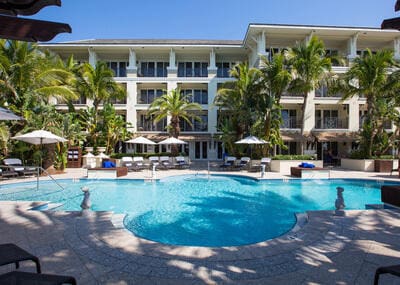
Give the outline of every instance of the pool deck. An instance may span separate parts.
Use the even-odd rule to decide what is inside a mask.
[[[138,238],[117,225],[123,216],[107,212],[68,212],[30,211],[31,202],[4,202],[0,203],[0,243],[14,242],[40,258],[43,272],[76,276],[79,284],[263,284],[372,284],[375,269],[380,266],[400,263],[400,212],[388,210],[368,210],[346,211],[344,216],[337,216],[331,211],[316,211],[308,212],[308,221],[297,231],[272,240],[247,246],[214,248],[168,246]],[[395,176],[379,173],[368,173],[336,169],[331,171],[331,178],[360,178],[400,180]],[[157,178],[180,174],[207,173],[203,170],[169,170],[157,172]],[[68,169],[66,173],[54,177],[58,179],[67,178],[83,178],[87,170],[77,169]],[[131,172],[124,178],[151,179],[151,171]],[[382,275],[380,284],[400,284],[400,278]],[[264,178],[285,179],[289,176],[268,172]],[[20,269],[34,271],[34,265],[29,262],[24,262]],[[230,174],[247,175],[258,178],[260,173],[233,172]],[[27,179],[5,180],[0,183],[19,182],[31,180]],[[13,266],[2,266],[0,273],[13,269]]]

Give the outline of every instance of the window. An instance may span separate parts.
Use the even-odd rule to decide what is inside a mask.
[[[207,71],[208,63],[206,62],[179,62],[178,65],[178,77],[207,77],[208,75],[208,69]]]
[[[116,77],[126,77],[126,68],[128,63],[126,62],[119,62],[113,61],[107,63],[109,68],[112,70],[113,70],[115,78]]]
[[[157,65],[156,76],[159,77],[167,77],[167,68],[169,65],[169,63],[167,62],[157,62],[157,63],[156,67]]]
[[[170,64],[167,62],[141,62],[140,67],[138,74],[139,77],[167,77],[168,71],[167,73],[167,68]]]
[[[166,130],[167,123],[167,119],[165,118],[157,123],[154,123],[153,118],[154,120],[154,116],[148,116],[147,114],[143,113],[138,113],[137,130],[140,131],[152,131],[165,132]]]
[[[155,98],[159,97],[163,95],[163,90],[161,89],[142,89],[141,88],[140,93],[138,100],[138,103],[141,104],[151,104],[155,99]]]
[[[208,104],[208,94],[207,90],[199,89],[184,89],[182,90],[181,91],[182,95],[186,96],[187,100],[192,103],[204,104]]]
[[[236,64],[233,62],[218,62],[216,63],[217,71],[217,77],[223,77],[228,78],[226,77],[231,77],[230,75],[230,71]]]
[[[296,110],[292,110],[284,109],[282,110],[281,111],[282,119],[282,123],[281,128],[299,128],[298,123],[297,125]]]
[[[190,120],[192,124],[191,126],[188,122],[184,121],[186,120],[182,120],[181,119],[180,124],[181,131],[191,132],[189,131],[198,132],[207,132],[208,130],[208,115],[206,114],[197,114],[198,117],[202,120],[198,121],[193,118],[190,119]]]
[[[338,110],[315,110],[315,114],[316,126],[317,129],[327,129],[344,128],[346,123],[346,119],[340,120],[339,119],[338,114]]]

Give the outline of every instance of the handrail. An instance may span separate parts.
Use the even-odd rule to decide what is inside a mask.
[[[58,183],[45,169],[39,166],[40,167],[37,167],[38,172],[37,175],[37,190],[39,187],[39,176],[40,178],[39,170],[41,170],[43,172],[50,178],[63,190],[65,190],[65,188]]]

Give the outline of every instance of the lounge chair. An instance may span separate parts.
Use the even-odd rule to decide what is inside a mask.
[[[0,168],[0,177],[2,178],[6,178],[18,176],[18,173],[14,171],[10,170],[9,171],[7,166],[6,168]]]
[[[225,160],[224,164],[220,165],[220,168],[228,170],[232,170],[233,169],[235,165],[236,157],[231,156],[227,156],[225,159]]]
[[[252,165],[249,171],[254,172],[260,172],[262,170],[262,166],[265,166],[265,171],[271,171],[271,158],[267,157],[263,157],[260,162],[261,163]]]
[[[128,171],[135,171],[139,170],[134,163],[134,161],[132,157],[122,157],[121,160],[121,166],[127,167],[128,169]]]
[[[241,170],[250,166],[250,157],[241,157],[239,164],[236,167],[240,170]]]
[[[14,244],[10,243],[6,244],[0,244],[0,266],[6,265],[8,264],[15,263],[17,270],[19,267],[19,262],[31,260],[32,261],[36,264],[36,269],[37,273],[41,273],[41,268],[40,263],[38,257],[35,256],[29,253],[23,249]],[[0,284],[2,284],[1,281]]]
[[[173,165],[170,161],[170,157],[168,156],[161,156],[159,160],[160,162],[160,167],[161,167],[165,169],[169,169],[174,167]]]
[[[133,162],[136,167],[140,170],[145,169],[149,167],[149,165],[144,163],[144,161],[143,157],[139,156],[141,157],[137,156],[139,157],[133,157]]]
[[[374,285],[378,285],[379,281],[379,278],[381,274],[391,274],[400,277],[400,265],[391,265],[393,266],[380,267],[376,270],[374,280]]]
[[[174,163],[175,168],[181,169],[185,168],[189,168],[190,166],[188,162],[187,162],[183,156],[177,156],[175,159],[175,165]]]
[[[18,173],[19,174],[24,176],[29,175],[36,175],[37,173],[37,171],[35,167],[27,167],[23,165],[21,160],[17,158],[9,158],[3,160],[4,165],[8,166],[10,170]]]
[[[17,285],[21,284],[28,285],[49,285],[51,284],[56,285],[69,284],[76,285],[77,283],[75,278],[71,276],[56,275],[50,274],[42,274],[27,272],[17,271],[13,271],[0,275],[0,284],[13,285]]]
[[[159,161],[159,157],[157,156],[151,156],[149,157],[150,167],[152,168],[154,164],[156,168],[158,168],[160,164]]]

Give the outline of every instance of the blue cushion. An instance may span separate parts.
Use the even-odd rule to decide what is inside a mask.
[[[299,167],[306,168],[315,168],[315,165],[311,163],[303,162],[299,165]]]
[[[111,161],[104,161],[103,164],[103,168],[114,168],[115,166],[115,164]]]

